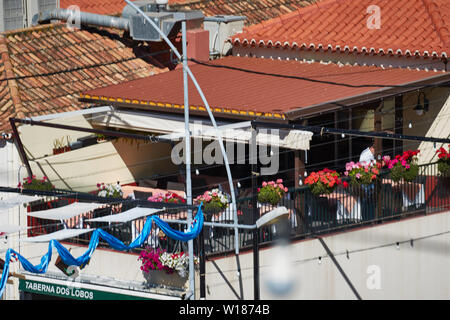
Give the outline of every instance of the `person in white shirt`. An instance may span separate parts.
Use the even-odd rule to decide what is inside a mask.
[[[375,149],[374,144],[372,144],[362,152],[359,159],[359,162],[363,164],[368,164],[375,160]]]

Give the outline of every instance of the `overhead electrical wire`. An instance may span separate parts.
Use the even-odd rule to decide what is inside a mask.
[[[135,60],[153,56],[162,54],[163,53],[169,53],[171,50],[161,50],[161,51],[143,54],[138,56],[129,57],[129,58],[120,59],[109,62],[94,64],[85,66],[81,66],[68,69],[49,72],[45,73],[28,75],[11,77],[4,78],[0,79],[0,82],[4,81],[21,80],[32,78],[45,77],[68,73],[85,70],[86,69],[105,67],[106,66]]]
[[[402,85],[394,84],[353,84],[338,82],[315,79],[308,77],[297,76],[291,75],[285,75],[274,73],[253,70],[237,67],[218,64],[214,64],[204,61],[200,61],[196,59],[191,58],[187,59],[198,64],[201,65],[213,68],[225,69],[260,75],[289,79],[300,80],[316,83],[340,86],[351,88],[416,88],[414,89],[421,88],[448,87],[450,87],[450,84],[440,85],[435,84],[431,85],[411,84],[400,84]],[[442,75],[446,73],[442,71]],[[390,69],[382,69],[385,70],[392,70]],[[373,72],[370,70],[366,71],[369,72]],[[366,73],[362,71],[361,71],[361,73]],[[325,74],[320,76],[326,76]]]

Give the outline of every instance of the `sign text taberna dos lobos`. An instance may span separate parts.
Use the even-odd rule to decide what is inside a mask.
[[[19,286],[19,290],[27,292],[45,295],[55,296],[69,299],[82,300],[149,300],[150,298],[141,297],[105,291],[82,288],[71,282],[71,285],[64,285],[37,281],[25,279],[26,280],[20,279]]]

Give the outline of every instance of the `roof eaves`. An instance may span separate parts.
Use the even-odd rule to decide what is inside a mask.
[[[99,103],[109,103],[113,105],[129,107],[134,107],[139,109],[172,112],[183,112],[185,106],[166,102],[147,101],[123,98],[118,98],[103,96],[98,96],[80,93],[79,96],[79,100],[84,102]],[[284,112],[263,112],[248,110],[242,110],[239,108],[232,108],[210,107],[212,112],[216,114],[218,117],[235,118],[244,118],[248,119],[261,118],[270,120],[285,121],[287,118]],[[207,110],[205,106],[197,105],[189,105],[189,111],[198,114],[207,114]]]
[[[341,99],[329,101],[315,105],[312,105],[307,107],[303,107],[285,112],[285,114],[288,120],[295,120],[299,118],[308,117],[326,112],[330,112],[354,105],[382,99],[390,96],[418,90],[425,87],[447,83],[450,81],[450,72],[436,71],[437,75],[431,76],[428,78],[406,83],[399,86],[378,89],[373,91],[364,93]]]

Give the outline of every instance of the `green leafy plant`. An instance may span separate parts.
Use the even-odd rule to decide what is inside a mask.
[[[31,178],[29,177],[23,179],[23,183],[19,183],[18,188],[41,191],[50,191],[54,189],[55,188],[45,175],[42,179],[37,179],[35,175],[34,174]]]
[[[226,195],[218,189],[214,189],[210,191],[207,191],[203,194],[198,196],[194,201],[197,205],[203,202],[204,213],[216,213],[225,210],[228,206],[229,201],[227,195]]]
[[[362,185],[370,185],[374,183],[380,173],[381,163],[364,163],[356,162],[358,163],[350,162],[346,164],[346,170],[344,174],[349,177],[352,184],[357,186]]]
[[[408,150],[401,155],[397,155],[394,159],[389,161],[388,167],[391,171],[390,175],[392,180],[396,182],[400,181],[402,179],[407,182],[410,182],[415,180],[419,172],[419,167],[417,163],[417,156],[420,151],[419,149],[414,151]]]
[[[437,163],[438,165],[438,171],[443,175],[449,175],[450,173],[450,153],[442,147],[436,151],[436,155],[437,153],[439,159]],[[447,146],[450,148],[450,145]]]
[[[284,196],[285,192],[287,192],[288,188],[283,186],[283,179],[277,179],[276,181],[271,181],[267,182],[265,181],[262,183],[262,187],[258,189],[258,201],[261,203],[265,203],[270,204],[274,206],[278,204]]]
[[[335,171],[326,168],[317,172],[312,172],[305,180],[305,184],[309,186],[311,191],[314,195],[329,194],[333,192],[336,187],[342,183],[339,173]]]
[[[123,192],[119,183],[118,181],[117,184],[113,186],[112,184],[98,183],[97,186],[97,190],[98,194],[96,194],[100,197],[104,197],[121,198],[123,197]]]

